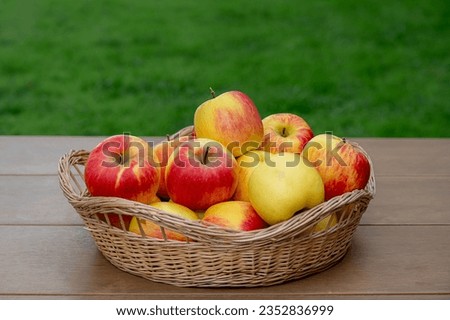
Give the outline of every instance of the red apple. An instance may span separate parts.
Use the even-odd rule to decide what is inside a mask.
[[[121,215],[113,213],[107,213],[103,214],[99,213],[97,215],[99,219],[108,223],[108,224],[121,229],[126,230],[130,227],[129,226],[132,216],[123,214]]]
[[[354,145],[345,140],[331,134],[319,134],[311,139],[307,144],[302,152],[302,156],[306,164],[316,168],[321,176],[324,183],[325,191],[325,201],[334,197],[358,189],[364,189],[370,177],[370,164],[368,159],[363,152]]]
[[[210,223],[235,230],[248,231],[264,228],[268,226],[266,222],[259,216],[249,202],[243,201],[225,201],[211,206],[206,211],[201,221]]]
[[[168,160],[171,155],[177,146],[184,142],[194,138],[193,136],[182,136],[172,140],[165,140],[155,145],[153,152],[155,161],[157,161],[160,168],[160,178],[159,187],[157,193],[158,196],[164,199],[169,199],[169,195],[168,195],[166,186],[165,177],[165,173],[167,165]]]
[[[194,127],[198,138],[205,138],[218,141],[228,148],[232,153],[236,158],[248,151],[256,149],[259,147],[263,139],[263,125],[258,111],[252,100],[245,94],[239,91],[228,91],[216,97],[212,91],[213,98],[201,104],[196,110],[194,117]]]
[[[231,153],[223,145],[216,141],[208,139],[197,138],[183,143],[174,151],[168,162],[165,176],[168,195],[174,202],[185,206],[193,210],[204,210],[216,203],[228,200],[232,197],[237,185],[237,173],[238,169],[236,160]]]
[[[153,165],[150,157],[151,153],[147,142],[138,137],[123,134],[109,137],[98,144],[90,153],[85,166],[85,183],[89,193],[94,196],[119,197],[148,204],[155,200],[156,194],[158,187],[160,174],[158,168]],[[112,213],[107,214],[112,225],[120,227],[120,219]],[[131,218],[127,216],[123,215],[124,222],[127,224]],[[105,219],[102,215],[98,215],[101,219]]]
[[[274,153],[284,152],[301,153],[301,152],[308,141],[314,136],[312,130],[306,121],[301,117],[297,115],[289,113],[276,113],[268,116],[262,120],[264,128],[264,140],[260,149]]]

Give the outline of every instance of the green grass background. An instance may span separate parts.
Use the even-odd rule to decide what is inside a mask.
[[[0,134],[106,135],[125,132],[137,135],[166,135],[192,123],[195,108],[210,97],[209,86],[213,87],[217,94],[234,89],[248,93],[259,109],[262,117],[279,112],[294,112],[305,118],[316,133],[331,131],[340,136],[450,137],[450,2],[446,0],[359,1],[355,0],[279,1],[268,0],[250,1],[202,1],[83,0],[71,1],[43,0],[0,0]]]

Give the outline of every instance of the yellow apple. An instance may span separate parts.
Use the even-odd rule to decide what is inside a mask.
[[[129,231],[133,232],[140,235],[141,233],[139,226],[140,222],[140,224],[146,236],[157,238],[160,239],[164,239],[164,235],[160,226],[153,222],[148,220],[139,219],[139,223],[137,217],[132,217],[129,227]],[[163,211],[183,217],[189,220],[198,220],[197,214],[188,208],[179,204],[172,202],[155,202],[150,205]],[[168,239],[183,241],[187,240],[186,236],[172,230],[164,229],[167,240]]]
[[[256,167],[250,177],[248,188],[250,202],[257,212],[268,224],[273,225],[291,218],[298,211],[316,206],[324,201],[324,186],[320,176],[315,168],[309,167],[302,162],[299,153],[287,153],[272,154]]]
[[[218,96],[206,101],[197,108],[194,115],[194,126],[196,134],[198,138],[206,138],[218,141],[226,147],[236,158],[248,151],[258,149],[263,139],[264,131],[262,121],[258,111],[252,100],[245,94],[239,91],[229,91]]]
[[[233,200],[249,201],[248,190],[248,182],[252,172],[265,158],[266,152],[261,150],[253,150],[247,152],[243,155],[237,158],[237,163],[239,168],[238,175],[238,183],[235,192],[233,196]]]
[[[334,226],[338,223],[338,221],[336,213],[332,213],[324,218],[315,225],[313,229],[313,232],[319,232],[324,231]]]

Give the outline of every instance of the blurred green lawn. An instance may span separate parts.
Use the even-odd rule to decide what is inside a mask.
[[[331,131],[340,136],[397,136],[450,137],[450,2],[446,0],[403,0],[390,2],[345,0],[291,1],[199,1],[86,0],[70,1],[44,0],[0,0],[0,134],[106,135],[125,132],[137,135],[166,135],[192,123],[195,108],[209,97],[209,86],[213,87],[217,94],[234,89],[247,93],[254,101],[263,117],[275,112],[294,112],[305,118],[316,133]]]

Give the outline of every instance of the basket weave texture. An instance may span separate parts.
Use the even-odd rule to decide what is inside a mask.
[[[369,181],[364,190],[356,190],[331,199],[311,209],[297,213],[293,218],[264,229],[249,231],[236,231],[185,219],[165,212],[145,204],[114,197],[91,197],[87,191],[84,182],[84,166],[90,153],[84,150],[71,151],[60,158],[58,170],[60,186],[66,198],[83,220],[86,228],[91,234],[99,250],[114,266],[126,272],[154,281],[182,287],[244,287],[267,286],[305,277],[326,270],[340,261],[349,249],[353,235],[362,216],[375,194],[375,180],[372,162],[367,154],[371,165],[371,173]],[[161,227],[180,232],[188,237],[189,241],[163,240],[140,235],[110,225],[109,220],[100,220],[98,214],[113,213],[118,214],[121,220],[125,214],[152,221]],[[337,213],[338,224],[321,232],[312,232],[314,225],[332,213]],[[188,134],[191,128],[186,128],[171,137]]]

